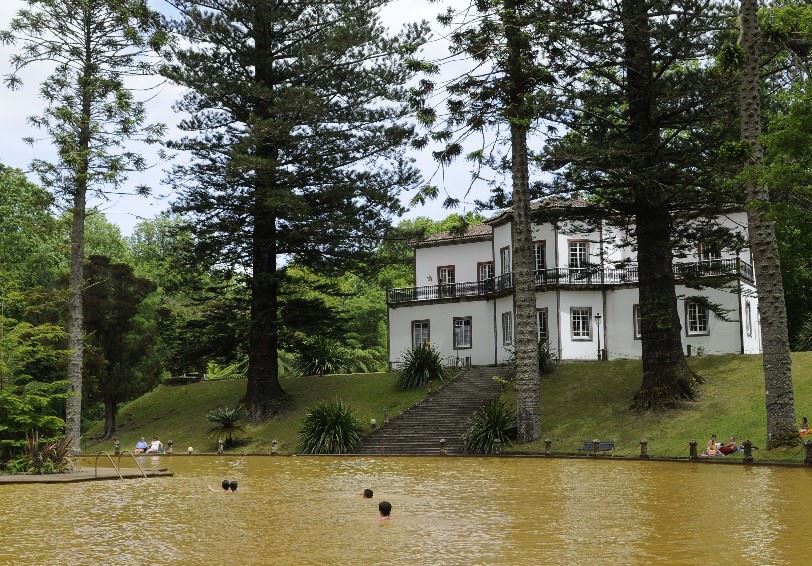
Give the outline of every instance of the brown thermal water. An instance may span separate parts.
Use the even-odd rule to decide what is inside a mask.
[[[0,485],[0,564],[401,564],[694,564],[809,564],[810,556],[806,536],[812,523],[812,470],[714,465],[576,460],[464,458],[163,457],[142,459],[146,466],[170,467],[175,477],[53,485]],[[391,521],[379,521],[376,502],[385,499],[394,504]],[[224,478],[239,481],[238,493],[225,495],[219,485]],[[364,487],[375,491],[372,501],[359,496]]]

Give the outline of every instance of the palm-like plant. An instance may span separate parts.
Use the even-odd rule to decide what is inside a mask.
[[[355,452],[360,445],[362,428],[360,423],[355,417],[353,411],[339,400],[334,401],[322,401],[306,414],[300,436],[298,451],[304,454],[341,454]]]
[[[402,355],[398,372],[397,386],[402,389],[416,389],[424,386],[431,380],[443,381],[447,375],[447,370],[443,367],[440,353],[429,343],[424,343],[409,349]]]
[[[502,447],[511,444],[511,436],[516,432],[516,409],[501,400],[497,399],[481,406],[474,415],[471,426],[463,436],[464,443],[466,451],[473,453],[492,454],[496,452],[497,439]]]
[[[208,431],[209,435],[220,439],[224,439],[224,443],[227,448],[233,446],[235,433],[243,432],[246,430],[238,423],[248,415],[247,411],[242,405],[235,408],[221,407],[209,412],[206,417],[209,422],[216,423]]]

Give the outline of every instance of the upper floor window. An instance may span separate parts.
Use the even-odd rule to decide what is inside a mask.
[[[633,333],[634,339],[641,339],[642,335],[642,326],[640,305],[636,303],[633,307]]]
[[[442,266],[438,267],[438,284],[451,284],[455,283],[455,265],[449,265],[447,266]]]
[[[571,319],[571,334],[573,340],[592,340],[591,329],[592,310],[591,307],[571,307],[570,311]]]
[[[467,349],[472,347],[472,317],[453,317],[453,345],[454,349]]]
[[[505,246],[500,249],[500,260],[501,274],[511,273],[512,269],[510,250],[510,246]]]
[[[538,338],[538,342],[545,342],[549,341],[548,311],[547,307],[538,309],[537,310],[537,316]]]
[[[705,335],[709,334],[708,317],[708,310],[706,306],[698,301],[687,300],[686,303],[686,313],[687,335]]]
[[[426,343],[430,342],[430,320],[416,320],[412,322],[412,346],[416,347]]]
[[[546,241],[539,241],[534,243],[534,267],[536,271],[546,270]]]
[[[748,300],[745,303],[745,328],[747,336],[752,336],[752,329],[753,331],[752,323],[752,319],[751,304]]]
[[[721,246],[717,243],[710,242],[705,244],[704,242],[699,244],[698,249],[700,259],[708,261],[721,259],[722,255],[721,250]]]
[[[588,267],[589,261],[589,241],[585,240],[571,240],[569,243],[569,269],[584,269]]]
[[[481,262],[477,264],[477,280],[480,281],[491,279],[494,277],[494,265],[492,261],[488,262]]]
[[[503,345],[511,345],[513,341],[513,321],[512,312],[506,312],[502,314],[502,325]]]

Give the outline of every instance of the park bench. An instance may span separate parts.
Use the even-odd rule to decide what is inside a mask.
[[[614,451],[615,445],[614,441],[599,441],[598,451],[604,454]],[[585,440],[580,448],[578,448],[579,451],[592,452],[594,451],[593,441],[589,440]]]

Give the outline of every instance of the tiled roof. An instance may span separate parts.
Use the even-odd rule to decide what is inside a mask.
[[[467,225],[465,232],[461,234],[457,234],[447,231],[434,234],[417,243],[417,245],[458,240],[477,239],[486,239],[492,236],[492,227],[487,224]]]
[[[566,198],[554,196],[550,196],[532,201],[530,205],[531,211],[543,209],[556,209],[563,210],[571,208],[586,208],[591,205],[588,201],[578,198]],[[509,208],[496,212],[486,223],[492,224],[505,219],[512,214],[512,210]]]

